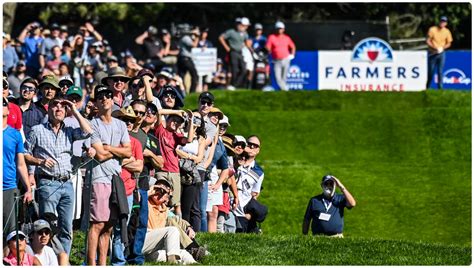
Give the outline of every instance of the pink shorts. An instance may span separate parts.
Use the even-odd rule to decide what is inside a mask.
[[[109,201],[112,190],[112,184],[100,183],[93,183],[92,186],[91,197],[91,201],[90,220],[94,222],[108,222],[110,217]]]

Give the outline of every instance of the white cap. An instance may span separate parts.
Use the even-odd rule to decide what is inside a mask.
[[[229,120],[227,116],[225,115],[224,114],[223,119],[222,118],[219,122],[219,124],[228,124],[226,125],[230,126]]]
[[[235,135],[235,142],[245,142],[243,143],[247,144],[247,142],[245,138],[246,137],[244,137],[240,135]]]
[[[7,242],[9,241],[17,235],[17,234],[21,235],[22,235],[26,238],[28,237],[20,230],[19,232],[18,230],[18,234],[17,231],[12,231],[12,232],[8,234],[7,239],[6,237]]]
[[[285,29],[285,26],[283,22],[279,21],[278,20],[275,24],[275,28],[278,29],[282,28]]]
[[[242,25],[249,26],[250,24],[250,22],[248,18],[246,17],[242,17],[240,22]]]

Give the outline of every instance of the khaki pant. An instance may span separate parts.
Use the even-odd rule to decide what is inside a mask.
[[[147,232],[144,243],[142,251],[145,256],[145,259],[149,261],[167,261],[167,257],[172,255],[179,256],[182,264],[191,264],[196,262],[191,255],[185,250],[180,250],[180,233],[177,227],[165,227],[164,228],[154,229]]]

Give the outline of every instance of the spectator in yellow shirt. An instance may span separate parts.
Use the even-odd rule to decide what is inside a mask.
[[[429,88],[432,80],[435,69],[436,67],[438,78],[437,82],[439,90],[443,88],[443,69],[445,62],[445,50],[449,48],[453,40],[450,30],[446,27],[448,23],[448,19],[446,16],[442,16],[440,19],[439,25],[430,27],[427,36],[426,42],[429,48],[428,65],[428,78],[426,88]]]

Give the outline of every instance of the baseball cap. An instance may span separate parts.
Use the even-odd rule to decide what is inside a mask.
[[[278,20],[275,24],[275,28],[277,29],[281,29],[281,28],[285,29],[285,24],[283,22],[279,21]]]
[[[40,220],[36,220],[33,224],[33,229],[36,233],[37,232],[46,228],[47,229],[51,231],[51,229],[50,225],[47,221],[43,219],[38,219]]]
[[[322,184],[323,184],[327,181],[334,181],[333,176],[328,174],[322,177]]]
[[[215,99],[213,94],[209,92],[202,92],[199,96],[199,100],[206,99],[211,100],[209,101],[214,102],[214,98]]]
[[[169,72],[165,70],[160,71],[157,75],[157,78],[161,77],[165,77],[163,78],[170,80],[172,78],[172,74]]]
[[[228,124],[226,125],[230,126],[229,120],[227,116],[225,115],[223,115],[223,117],[219,122],[219,124]]]
[[[82,99],[83,95],[83,91],[81,87],[76,86],[73,86],[69,87],[66,93],[66,95],[70,95],[75,94],[79,95]]]
[[[244,143],[246,146],[247,142],[246,139],[244,139],[246,138],[240,135],[235,135],[235,140],[234,144],[240,143]]]
[[[117,57],[113,55],[109,55],[107,58],[107,62],[109,62],[113,61],[118,62],[118,58]]]
[[[69,75],[64,75],[66,76],[62,76],[59,80],[59,82],[63,81],[64,80],[68,81],[72,84],[74,83],[72,79]]]
[[[251,25],[250,20],[246,17],[242,17],[240,23],[243,25],[247,26]]]
[[[440,19],[440,21],[444,22],[448,22],[448,20],[447,16],[441,16]]]
[[[114,93],[107,87],[108,86],[102,84],[98,84],[94,89],[94,95],[95,99],[97,97],[99,93],[106,92]]]
[[[262,30],[263,28],[262,24],[258,23],[256,23],[254,27],[256,30]]]
[[[147,75],[151,78],[155,77],[154,76],[153,72],[151,70],[144,68],[140,70],[137,75],[138,77],[142,77],[146,75]]]
[[[39,83],[39,87],[42,87],[42,85],[49,84],[56,88],[56,89],[60,89],[58,82],[58,79],[53,75],[48,75],[44,76],[42,81]]]
[[[28,237],[21,231],[13,231],[9,233],[6,239],[8,241],[9,241],[14,238],[15,238],[17,234],[22,236],[26,238]]]

